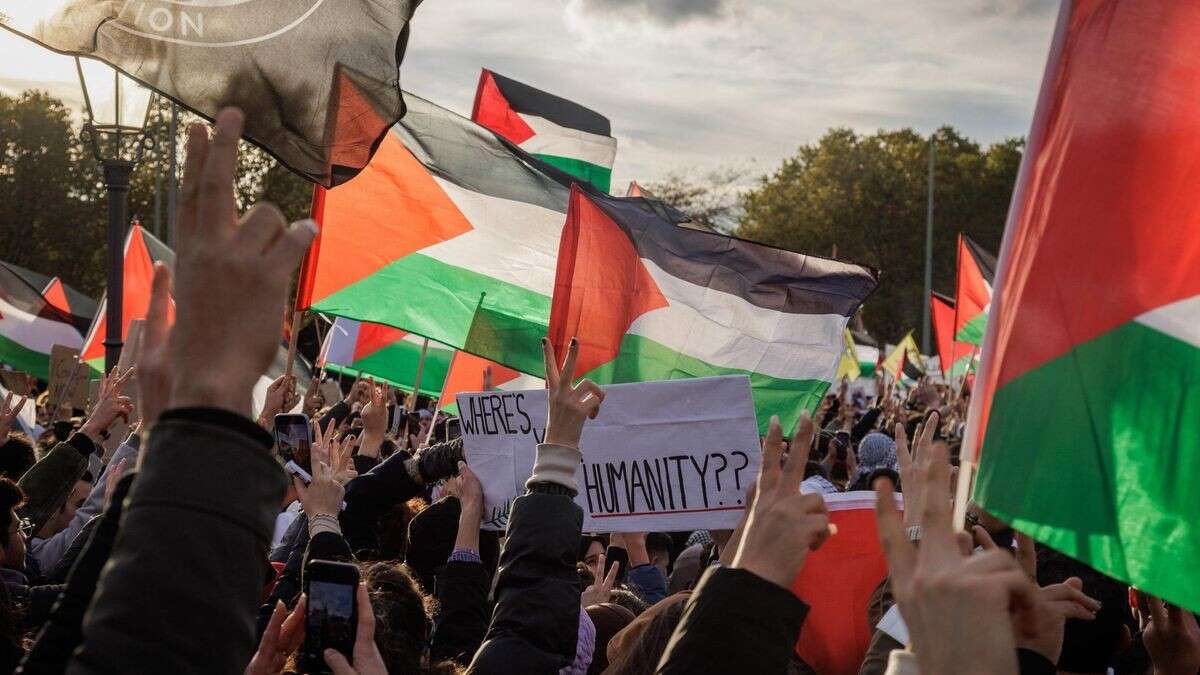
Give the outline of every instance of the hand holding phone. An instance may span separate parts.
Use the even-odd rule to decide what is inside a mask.
[[[291,414],[285,413],[276,415],[274,419],[274,428],[277,451],[285,463],[285,469],[290,473],[299,477],[307,483],[311,482],[311,456],[312,432],[308,416],[304,414]]]
[[[313,560],[308,563],[304,578],[304,588],[307,595],[307,608],[305,638],[302,653],[303,673],[333,673],[326,661],[325,654],[327,649],[332,649],[351,659],[355,648],[356,632],[359,622],[357,607],[358,602],[359,574],[357,566],[345,563],[322,560]]]

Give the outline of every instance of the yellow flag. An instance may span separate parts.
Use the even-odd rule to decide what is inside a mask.
[[[837,373],[835,377],[835,383],[840,382],[843,378],[847,378],[851,380],[858,379],[861,375],[861,369],[852,334],[847,327],[844,331],[844,349],[841,356]]]
[[[904,365],[906,361],[915,365],[923,371],[924,365],[922,356],[913,336],[913,330],[908,333],[883,361],[882,368],[896,380],[900,379]]]

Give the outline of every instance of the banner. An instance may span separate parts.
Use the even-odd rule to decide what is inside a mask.
[[[733,529],[741,516],[746,487],[758,474],[761,452],[749,380],[746,376],[717,377],[604,386],[606,397],[598,417],[585,425],[581,442],[583,458],[575,478],[580,490],[575,500],[584,511],[584,532],[669,531],[696,529]],[[545,389],[461,394],[457,398],[467,461],[482,483],[484,494],[484,529],[505,530],[512,500],[525,492],[524,484],[532,473],[537,444],[543,441],[548,408]]]

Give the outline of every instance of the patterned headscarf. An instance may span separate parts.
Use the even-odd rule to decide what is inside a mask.
[[[899,470],[896,452],[896,443],[890,436],[877,432],[873,432],[866,435],[859,444],[857,459],[858,463],[855,480],[868,475],[878,469],[887,468],[895,471]]]

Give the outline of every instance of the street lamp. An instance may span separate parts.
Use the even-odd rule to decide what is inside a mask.
[[[117,364],[123,343],[122,301],[123,297],[123,246],[128,223],[127,200],[132,172],[146,150],[153,146],[153,138],[145,132],[153,96],[152,92],[110,66],[97,61],[74,58],[82,92],[86,115],[81,134],[85,144],[89,145],[97,162],[102,165],[108,204],[105,372],[111,371]]]

